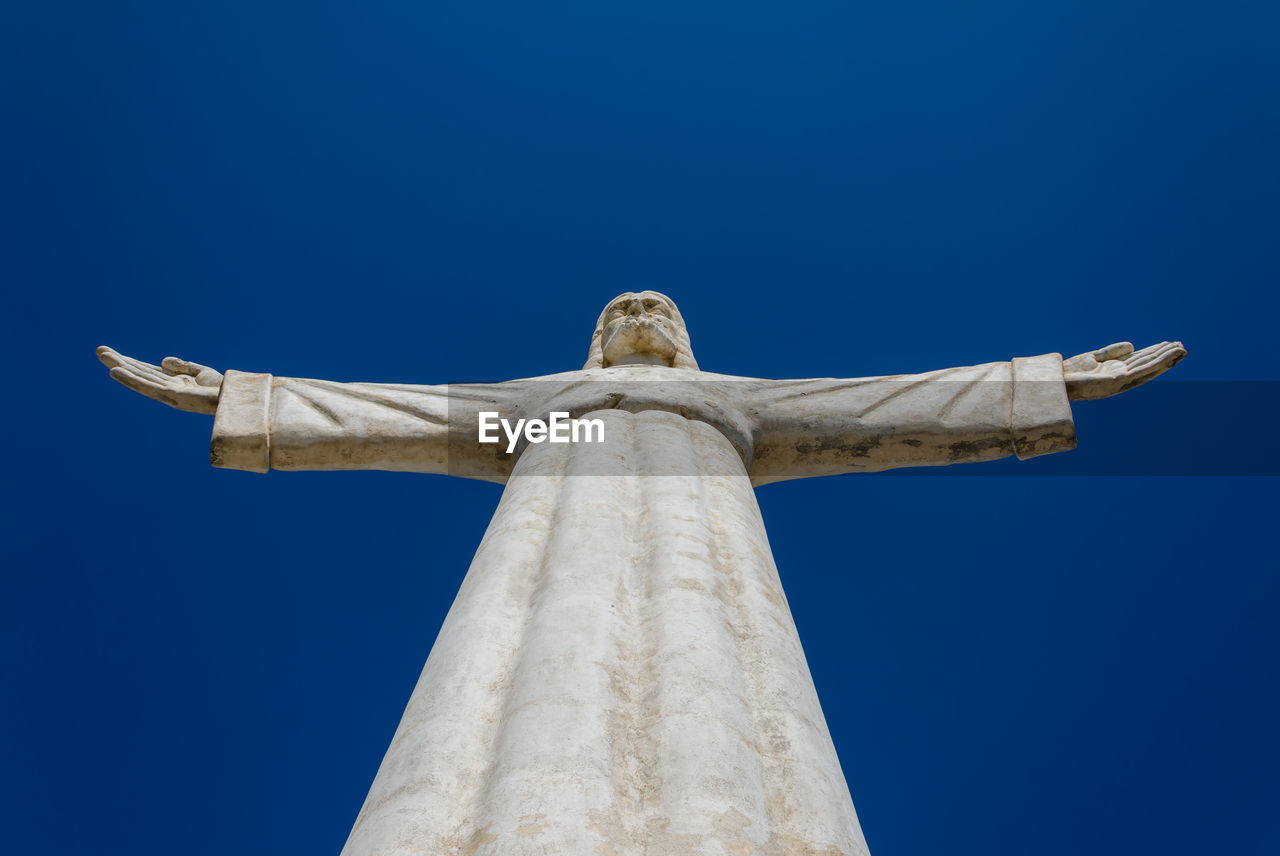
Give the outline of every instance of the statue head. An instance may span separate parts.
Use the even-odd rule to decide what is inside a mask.
[[[684,322],[674,302],[663,294],[653,291],[645,291],[637,293],[625,293],[610,301],[598,319],[591,343],[586,368],[641,364],[697,369]]]

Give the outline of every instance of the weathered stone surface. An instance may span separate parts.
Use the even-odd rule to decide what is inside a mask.
[[[344,853],[614,854],[864,853],[865,846],[776,571],[755,498],[735,449],[711,426],[662,411],[600,413],[615,441],[597,446],[533,446],[521,457],[427,663]],[[687,476],[647,475],[680,467]],[[703,470],[739,475],[697,475]]]
[[[645,292],[617,297],[601,314],[583,370],[504,383],[439,386],[345,383],[227,372],[168,357],[159,367],[100,348],[115,380],[185,411],[216,412],[211,457],[216,466],[241,469],[380,469],[449,474],[505,482],[505,491],[343,851],[348,856],[582,853],[606,856],[864,854],[866,848],[781,586],[751,486],[791,478],[1039,455],[1075,447],[1069,400],[1106,397],[1153,378],[1186,355],[1179,342],[1134,351],[1126,342],[1064,360],[1055,354],[912,375],[854,379],[761,380],[700,371],[679,312],[662,294]],[[486,410],[514,419],[545,419],[554,412],[602,420],[605,442],[562,445],[525,440],[513,451],[478,442],[478,414]]]

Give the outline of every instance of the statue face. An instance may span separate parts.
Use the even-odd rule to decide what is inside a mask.
[[[624,364],[649,364],[673,366],[678,349],[677,340],[678,333],[672,305],[665,297],[654,292],[627,293],[614,300],[605,311],[601,342],[605,366]]]

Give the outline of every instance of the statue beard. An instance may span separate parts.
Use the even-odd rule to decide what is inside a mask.
[[[673,336],[659,323],[650,318],[627,317],[611,323],[603,333],[602,350],[604,361],[608,365],[634,355],[657,356],[672,365],[679,348]]]

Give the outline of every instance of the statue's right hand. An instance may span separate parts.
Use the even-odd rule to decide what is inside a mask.
[[[212,414],[216,411],[222,380],[222,374],[209,367],[172,357],[166,357],[159,366],[140,361],[123,355],[106,346],[100,346],[96,352],[101,362],[109,368],[111,377],[125,386],[146,396],[184,411]]]

